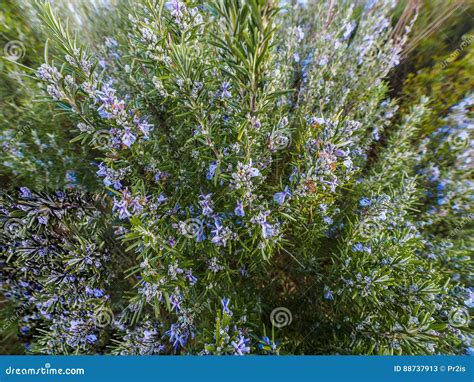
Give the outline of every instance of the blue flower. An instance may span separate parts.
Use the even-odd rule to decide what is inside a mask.
[[[436,190],[441,192],[445,189],[446,185],[446,181],[444,180],[442,180],[437,184],[436,189]]]
[[[232,315],[232,312],[229,307],[230,299],[223,297],[221,300],[223,314],[224,313],[228,315]]]
[[[218,166],[218,163],[214,162],[211,162],[207,171],[206,178],[208,180],[212,180],[212,179],[214,176],[216,170]]]
[[[189,282],[191,286],[195,285],[198,280],[192,273],[192,270],[190,269],[185,271],[185,276]]]
[[[327,216],[323,218],[323,220],[326,224],[331,225],[333,223],[333,219],[331,217]]]
[[[262,231],[262,236],[266,239],[275,236],[276,232],[275,227],[265,221],[266,222],[261,223]]]
[[[246,345],[250,342],[250,340],[245,338],[241,335],[240,336],[237,342],[233,341],[232,340],[231,344],[234,348],[236,356],[237,355],[241,355],[248,354],[250,351],[250,347]]]
[[[189,335],[189,331],[186,330],[182,328],[179,324],[175,323],[176,324],[172,324],[170,329],[164,334],[168,336],[169,336],[169,340],[173,345],[174,353],[175,351],[175,354],[179,347],[184,347],[187,342]]]
[[[273,198],[276,203],[280,205],[281,205],[284,203],[285,199],[287,196],[291,196],[291,192],[289,190],[288,186],[286,186],[283,192],[275,193]]]
[[[359,202],[360,206],[365,207],[370,206],[371,204],[371,200],[369,198],[365,197],[361,198]]]
[[[111,114],[109,113],[105,110],[103,104],[98,110],[99,116],[104,119],[107,119],[111,117]]]
[[[243,206],[243,202],[239,200],[238,202],[237,200],[237,205],[235,209],[234,210],[235,215],[238,216],[242,217],[245,216],[245,212]]]
[[[71,170],[67,170],[65,177],[66,177],[66,181],[72,183],[76,183],[77,181],[77,176],[76,172]]]
[[[329,288],[325,288],[324,294],[324,298],[330,301],[333,301],[334,300],[333,293]]]
[[[179,294],[173,294],[171,295],[170,295],[169,299],[172,306],[170,307],[173,309],[177,312],[181,310],[181,308],[182,296]]]
[[[91,344],[96,342],[97,340],[97,336],[94,334],[87,334],[85,338],[88,343],[92,343]]]

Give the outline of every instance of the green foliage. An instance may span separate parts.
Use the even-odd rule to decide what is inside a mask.
[[[472,306],[468,234],[472,199],[472,169],[470,165],[473,98],[460,78],[472,70],[465,56],[442,69],[421,71],[407,78],[401,110],[389,96],[388,78],[406,46],[412,20],[395,32],[392,23],[394,2],[310,1],[307,6],[285,5],[269,0],[236,0],[186,1],[142,0],[88,8],[85,0],[73,5],[79,14],[66,22],[64,4],[39,3],[29,9],[29,17],[7,16],[19,28],[31,29],[32,45],[44,47],[44,55],[29,47],[24,58],[3,58],[0,89],[3,121],[0,134],[6,155],[1,167],[6,190],[20,187],[20,196],[8,194],[1,199],[1,291],[24,320],[19,334],[31,353],[64,354],[434,354],[461,354],[472,345],[467,306]],[[446,78],[452,78],[463,98],[449,94],[449,101],[458,103],[443,121],[436,119],[434,126],[445,125],[418,142],[431,118],[444,107],[437,94],[446,90]],[[50,188],[69,188],[67,192],[50,192]]]
[[[402,100],[404,105],[409,105],[424,94],[430,98],[430,106],[433,116],[423,129],[423,133],[431,133],[443,123],[442,117],[446,115],[450,107],[458,103],[464,96],[468,92],[474,88],[474,81],[473,77],[474,69],[474,33],[464,35],[463,41],[459,47],[447,56],[439,57],[435,65],[421,69],[416,73],[409,74],[403,85],[403,89]]]

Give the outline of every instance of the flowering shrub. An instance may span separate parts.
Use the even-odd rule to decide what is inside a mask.
[[[324,1],[281,7],[271,0],[139,1],[109,11],[123,16],[120,29],[90,46],[69,31],[48,2],[39,12],[49,40],[44,62],[33,73],[49,104],[73,126],[74,166],[94,168],[100,187],[76,177],[68,186],[96,192],[91,196],[74,190],[39,193],[22,186],[20,195],[2,198],[2,292],[21,312],[21,334],[31,352],[54,354],[101,353],[124,354],[401,354],[464,353],[470,346],[469,314],[471,265],[463,233],[468,227],[472,197],[471,165],[472,95],[452,109],[445,126],[417,144],[418,128],[430,115],[424,97],[405,116],[397,113],[396,101],[388,98],[387,74],[399,61],[411,24],[400,37],[392,34],[393,1],[335,2],[329,7]]]

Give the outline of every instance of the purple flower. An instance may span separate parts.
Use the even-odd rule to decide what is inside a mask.
[[[169,299],[172,306],[170,307],[173,309],[177,312],[181,309],[181,306],[182,298],[180,294],[173,294],[171,295],[170,295]]]
[[[104,119],[107,119],[111,117],[110,113],[109,113],[105,110],[103,104],[98,110],[99,116]]]
[[[21,187],[20,190],[21,194],[20,197],[27,199],[32,197],[32,194],[28,187]]]
[[[105,166],[102,162],[98,165],[99,169],[96,173],[98,176],[107,176],[107,169],[106,164]]]
[[[130,129],[126,129],[124,134],[123,134],[121,139],[122,139],[123,144],[129,147],[136,141],[136,136],[131,133]]]
[[[151,124],[145,119],[141,119],[135,116],[134,118],[134,122],[136,123],[137,128],[141,131],[145,138],[148,138],[149,134],[149,133],[153,128],[154,126]]]
[[[141,213],[143,210],[143,203],[146,203],[146,197],[142,199],[136,197],[131,200],[129,205],[132,209],[133,213],[136,214]]]
[[[474,308],[474,288],[470,288],[469,291],[468,298],[464,301],[465,305],[469,308]]]
[[[347,40],[350,36],[351,35],[354,28],[354,24],[352,23],[347,23],[346,25],[345,23],[343,34],[343,40]]]
[[[38,222],[43,225],[47,225],[48,221],[48,216],[39,216],[38,218]]]
[[[170,5],[169,6],[171,9],[171,14],[174,18],[179,20],[180,19],[183,17],[183,9],[185,9],[184,4],[180,1],[176,0],[172,0]]]
[[[211,198],[212,194],[206,194],[208,195],[202,194],[200,196],[201,201],[200,199],[199,203],[202,208],[202,215],[207,216],[211,215],[213,211],[212,206],[212,202]]]
[[[186,270],[185,275],[186,278],[189,282],[191,286],[195,285],[198,280],[192,273],[192,270],[188,269],[190,270]]]
[[[114,200],[113,211],[119,210],[119,219],[123,220],[128,218],[133,215],[129,212],[127,208],[127,204],[125,200],[119,201],[117,201],[114,197]]]
[[[229,90],[230,90],[230,83],[225,81],[225,82],[222,83],[221,88],[221,98],[223,99],[227,98],[231,98],[232,96]]]
[[[291,196],[291,193],[288,186],[286,186],[283,192],[279,192],[274,194],[273,198],[276,203],[280,205],[281,205],[284,203],[285,199],[287,196]]]
[[[238,342],[232,341],[231,344],[234,348],[236,356],[237,355],[241,355],[248,354],[250,351],[250,347],[246,345],[250,342],[250,340],[245,338],[241,335],[239,336]]]
[[[257,215],[252,218],[252,222],[255,223],[259,224],[262,230],[262,236],[266,239],[267,239],[276,235],[277,233],[277,228],[273,225],[267,222],[267,218],[270,213],[269,211],[262,211]]]

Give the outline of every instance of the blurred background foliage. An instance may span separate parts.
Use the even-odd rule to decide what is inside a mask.
[[[400,18],[405,8],[416,3],[419,7],[418,16],[411,34],[411,38],[404,50],[403,59],[398,67],[391,74],[392,96],[399,98],[401,110],[406,113],[410,106],[424,95],[430,99],[429,106],[432,112],[421,133],[430,133],[442,124],[442,119],[448,112],[449,108],[458,103],[470,91],[474,88],[474,2],[466,0],[422,0],[418,1],[406,0],[399,4],[396,17]]]

